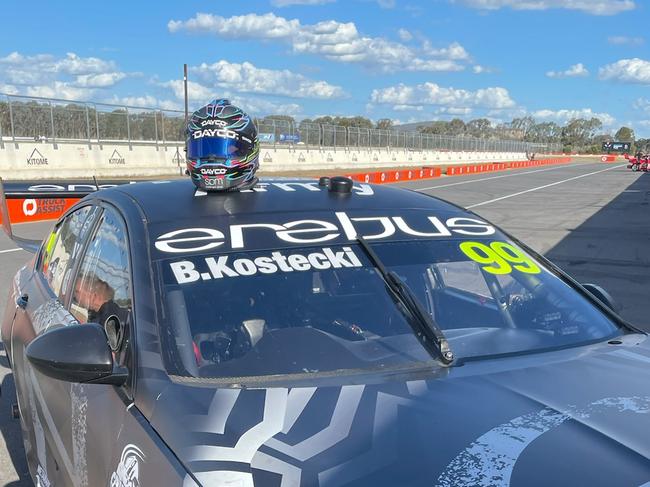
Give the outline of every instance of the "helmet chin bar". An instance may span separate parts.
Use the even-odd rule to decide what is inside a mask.
[[[199,188],[199,190],[203,191],[208,194],[215,194],[232,193],[250,189],[254,187],[259,181],[259,178],[253,177],[251,180],[239,186],[220,189],[220,188],[209,189],[207,188],[203,189]]]

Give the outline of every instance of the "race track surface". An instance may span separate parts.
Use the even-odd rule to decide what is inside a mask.
[[[521,169],[498,173],[444,178],[400,184],[400,186],[430,194],[471,209],[506,230],[537,251],[545,255],[579,281],[600,284],[623,306],[622,317],[650,332],[650,182],[650,174],[629,172],[623,164],[611,164],[579,162],[560,166]],[[0,381],[3,387],[0,402],[0,485],[17,486],[31,486],[24,457],[19,422],[10,417],[11,406],[15,401],[12,379],[3,350],[0,354]],[[15,245],[2,234],[0,238],[0,306],[4,306],[12,277],[31,255],[16,249]],[[16,225],[14,232],[23,237],[42,238],[52,226],[50,222]]]

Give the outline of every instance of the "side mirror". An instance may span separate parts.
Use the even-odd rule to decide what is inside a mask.
[[[595,284],[588,283],[584,283],[582,286],[610,309],[616,313],[618,313],[622,310],[622,306],[603,288]]]
[[[31,341],[26,350],[26,354],[31,365],[42,374],[55,379],[71,382],[121,385],[126,382],[129,373],[125,368],[113,365],[113,358],[104,329],[98,324],[90,323],[80,325],[61,327],[47,332]]]

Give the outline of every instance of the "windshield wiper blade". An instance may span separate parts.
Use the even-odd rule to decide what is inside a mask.
[[[454,360],[454,355],[441,329],[428,312],[424,310],[419,300],[405,282],[393,271],[388,271],[377,255],[363,237],[358,236],[357,241],[385,281],[389,288],[400,300],[414,319],[409,319],[414,332],[424,347],[431,353],[438,355],[445,365],[450,365]]]

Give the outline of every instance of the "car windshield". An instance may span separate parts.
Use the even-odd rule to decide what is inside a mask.
[[[388,287],[359,244],[185,257],[158,261],[163,281],[168,371],[174,375],[217,378],[330,373],[336,371],[371,371],[433,365],[436,360],[420,345],[409,320],[414,319]],[[426,240],[370,244],[387,269],[396,273],[409,287],[446,336],[457,360],[564,347],[608,339],[621,331],[591,303],[508,239],[472,239]]]

